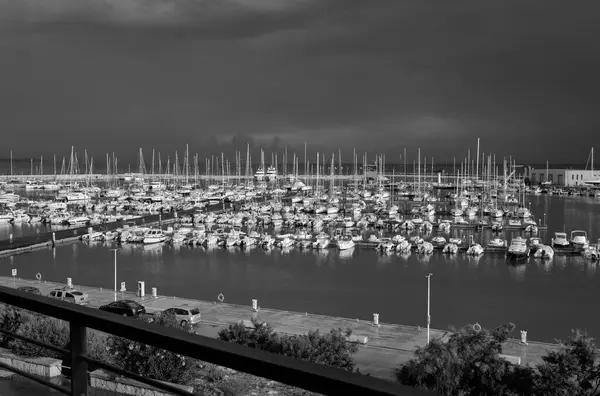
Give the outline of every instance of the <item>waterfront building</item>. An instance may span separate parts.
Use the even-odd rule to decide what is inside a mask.
[[[600,170],[564,169],[539,169],[531,168],[531,183],[534,184],[549,182],[553,185],[563,187],[569,187],[592,186],[591,181],[600,181]]]

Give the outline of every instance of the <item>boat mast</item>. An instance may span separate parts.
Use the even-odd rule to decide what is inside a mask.
[[[418,196],[420,197],[421,188],[420,183],[420,147],[418,150],[418,179],[417,183],[418,189]]]

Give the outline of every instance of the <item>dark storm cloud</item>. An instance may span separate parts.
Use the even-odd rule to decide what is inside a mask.
[[[252,0],[208,1],[176,0],[0,0],[0,129],[10,137],[7,145],[22,153],[66,150],[72,144],[101,154],[106,151],[135,155],[138,147],[170,151],[189,143],[191,151],[205,154],[242,148],[249,142],[271,149],[287,145],[303,151],[303,142],[327,152],[356,149],[387,153],[394,159],[406,146],[413,154],[418,146],[429,156],[460,156],[481,137],[484,151],[516,155],[523,162],[549,159],[568,163],[585,157],[600,125],[597,70],[600,65],[598,8],[594,3],[568,4],[557,1],[452,2],[327,0],[313,1]]]

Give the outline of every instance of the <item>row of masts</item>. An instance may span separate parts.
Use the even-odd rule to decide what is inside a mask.
[[[241,151],[236,151],[234,161],[225,158],[223,154],[204,159],[204,171],[201,170],[199,154],[190,157],[189,146],[186,145],[182,166],[176,150],[173,161],[169,155],[165,162],[160,153],[152,150],[151,166],[147,169],[142,148],[139,149],[138,172],[142,176],[162,177],[166,179],[173,176],[187,184],[203,176],[215,179],[222,178],[248,179],[253,176],[252,158],[249,144],[244,157]],[[327,158],[324,153],[316,153],[316,160],[313,164],[307,157],[307,144],[304,146],[304,173],[300,174],[300,158],[293,152],[290,160],[287,148],[281,153],[271,153],[271,164],[283,177],[293,176],[314,179],[316,188],[325,179]],[[457,168],[456,157],[453,161],[453,176],[475,180],[490,180],[489,174],[495,175],[494,180],[498,180],[499,171],[494,154],[480,153],[478,139],[477,154],[473,160],[469,149],[465,158],[460,163],[460,172]],[[365,184],[371,163],[366,152],[361,159],[354,148],[352,162],[352,167],[343,165],[341,149],[337,153],[332,153],[329,159],[329,179],[335,183],[335,176],[349,175],[354,176],[354,181],[357,186],[359,180]],[[53,156],[52,174],[56,176],[75,175],[89,175],[90,182],[94,169],[94,157],[89,156],[85,149],[82,165],[77,154],[72,146],[68,161],[64,156],[59,171],[55,156]],[[393,177],[405,175],[404,181],[410,181],[409,176],[421,189],[421,169],[425,179],[430,169],[430,180],[435,180],[435,162],[433,156],[429,162],[426,156],[422,163],[420,148],[417,152],[417,157],[413,162],[412,175],[408,171],[406,148],[400,157],[404,170],[396,175],[396,169],[392,168]],[[116,180],[119,175],[119,161],[114,152],[105,156],[106,174]],[[387,168],[385,155],[376,155],[374,163],[378,183],[384,183]],[[515,174],[516,162],[511,158],[503,160],[504,184]],[[30,160],[30,175],[44,175],[43,157],[40,157],[39,166],[34,166],[34,159]],[[260,168],[266,172],[264,151],[261,150]],[[12,151],[10,151],[10,174],[14,175]],[[127,170],[131,174],[131,164]]]

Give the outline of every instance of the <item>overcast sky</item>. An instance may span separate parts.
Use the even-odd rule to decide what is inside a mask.
[[[0,127],[3,150],[22,157],[68,153],[71,145],[101,158],[107,151],[134,158],[142,146],[147,157],[153,148],[167,154],[186,145],[203,156],[231,149],[232,140],[241,148],[247,140],[269,149],[286,145],[298,151],[307,141],[310,151],[379,152],[397,159],[405,147],[412,157],[420,146],[424,156],[435,156],[437,161],[464,156],[468,147],[475,149],[477,136],[481,138],[482,151],[517,157],[520,162],[585,162],[591,146],[600,144],[600,3],[547,0],[485,1],[359,0],[0,0]]]

